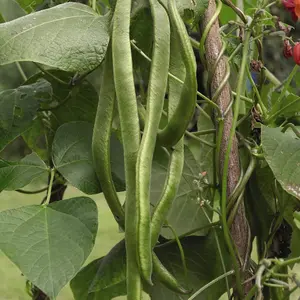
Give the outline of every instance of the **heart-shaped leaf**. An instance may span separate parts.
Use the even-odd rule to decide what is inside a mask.
[[[56,297],[62,287],[66,285],[76,274],[83,264],[93,248],[98,226],[97,207],[92,199],[85,197],[80,197],[56,202],[46,206],[33,205],[5,211],[0,213],[0,248],[20,269],[25,276],[35,285],[52,298]]]
[[[264,155],[267,162],[274,173],[275,177],[286,191],[300,200],[300,140],[294,136],[288,133],[282,133],[280,128],[271,128],[262,125],[262,146],[264,151]]]
[[[0,159],[0,192],[3,190],[15,190],[23,187],[30,183],[34,179],[40,177],[48,172],[48,168],[46,165],[39,157],[36,153],[31,153],[33,154],[28,155],[20,161],[16,162],[5,161]]]
[[[0,65],[6,64],[18,61],[32,61],[43,64],[66,71],[84,73],[95,69],[102,61],[105,55],[109,39],[108,28],[108,18],[99,15],[92,9],[88,6],[76,3],[66,3],[52,8],[33,13],[9,22],[0,25]]]
[[[0,92],[0,151],[9,143],[29,128],[32,121],[36,115],[38,109],[41,102],[46,102],[52,99],[52,91],[51,84],[42,78],[35,83],[28,85],[21,86],[17,89],[7,90]]]

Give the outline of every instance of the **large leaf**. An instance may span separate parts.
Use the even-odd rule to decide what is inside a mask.
[[[56,132],[52,147],[53,162],[55,167],[64,177],[68,181],[77,188],[87,194],[95,194],[101,192],[101,190],[92,162],[91,144],[92,140],[92,124],[85,122],[71,122],[63,125]]]
[[[3,160],[0,160],[0,192],[3,190],[15,190],[23,187],[30,183],[34,179],[40,177],[48,172],[48,168],[42,160],[38,157],[36,153],[32,153],[24,158],[20,161],[16,162],[12,162]]]
[[[88,6],[76,3],[67,3],[34,13],[0,25],[0,65],[18,61],[32,61],[50,66],[59,69],[67,71],[84,73],[94,69],[101,63],[105,55],[109,39],[108,30],[108,18],[100,16],[92,9]]]
[[[192,154],[186,146],[185,148],[185,159],[182,177],[178,191],[168,215],[167,221],[175,230],[178,235],[183,234],[191,230],[207,225],[208,221],[200,205],[199,192],[195,180],[199,179],[200,169],[198,164]],[[169,156],[161,149],[156,149],[152,169],[151,194],[151,202],[154,206],[160,198],[167,172]],[[163,229],[161,233],[164,237],[169,239],[174,238],[172,232],[168,229]],[[198,235],[205,235],[208,231],[200,231]],[[207,212],[210,217],[212,212]]]
[[[300,161],[300,140],[294,136],[287,133],[282,133],[279,128],[270,128],[262,125],[262,145],[264,152],[265,157],[276,178],[287,192],[299,199],[300,199],[300,167],[299,169]]]
[[[52,89],[50,83],[43,79],[41,79],[34,84],[21,86],[18,89],[6,90],[0,93],[0,151],[10,142],[28,129],[32,121],[35,117],[40,104],[40,103],[49,101],[52,97]]]
[[[206,237],[189,237],[181,240],[185,255],[187,266],[187,278],[185,278],[180,254],[176,243],[171,244],[160,248],[155,248],[156,253],[163,264],[179,281],[183,286],[187,286],[195,292],[204,285],[224,273],[217,248],[215,237],[213,232]],[[109,253],[106,257],[93,261],[81,271],[78,274],[71,282],[71,286],[75,300],[108,300],[118,296],[126,294],[126,271],[125,248],[124,241],[120,241]],[[186,299],[190,296],[185,296],[179,295],[169,290],[157,281],[154,274],[154,287],[149,289],[151,299],[155,300],[167,299],[169,300]],[[224,293],[225,289],[225,281],[223,280],[206,290],[199,296],[195,299],[203,299],[214,300]],[[229,267],[229,258],[226,250],[222,248],[222,253],[226,268]],[[218,231],[218,237],[220,240],[222,235]],[[221,245],[225,244],[221,240]]]
[[[7,22],[23,16],[27,14],[26,13],[20,6],[16,0],[1,0],[0,3],[0,13],[5,21]]]
[[[67,200],[55,202],[47,206],[32,205],[10,210],[4,211],[0,213],[0,248],[20,269],[25,276],[34,284],[52,298],[56,297],[62,287],[66,285],[76,274],[83,264],[93,248],[98,226],[97,207],[92,199],[85,197],[80,197]]]
[[[79,272],[75,278],[70,283],[75,300],[96,299],[109,300],[116,296],[122,295],[126,295],[126,260],[125,243],[123,239],[103,258],[95,260]]]

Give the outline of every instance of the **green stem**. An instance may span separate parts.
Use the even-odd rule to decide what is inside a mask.
[[[216,145],[205,140],[193,134],[188,131],[185,131],[185,135],[195,140],[208,146],[212,148],[216,148]]]
[[[24,81],[27,81],[27,77],[22,67],[19,62],[17,62],[15,63],[19,72],[21,76]]]
[[[171,225],[167,225],[166,227],[170,229],[174,237],[176,242],[179,249],[181,259],[184,272],[184,275],[186,283],[188,283],[187,269],[185,256],[184,251],[184,250],[181,243],[179,238],[175,231]]]
[[[50,172],[50,180],[48,188],[46,201],[43,204],[43,206],[47,206],[48,205],[50,201],[52,188],[55,175],[55,170],[53,167]]]
[[[234,112],[232,124],[229,137],[228,144],[224,159],[223,172],[222,178],[221,199],[221,211],[222,217],[221,217],[225,240],[232,258],[234,266],[236,279],[237,289],[240,296],[243,294],[242,289],[241,280],[241,276],[237,259],[237,254],[234,249],[226,217],[227,213],[227,181],[230,155],[235,133],[236,126],[238,118],[240,106],[240,99],[245,83],[245,70],[247,66],[249,45],[250,43],[251,31],[249,28],[246,33],[243,48],[242,62],[238,78],[236,97],[234,108]]]
[[[203,135],[216,133],[216,130],[214,129],[207,129],[209,130],[205,130],[194,132],[193,133],[193,134],[198,136],[199,135]]]
[[[226,277],[231,275],[234,274],[234,270],[230,270],[232,271],[229,271],[216,278],[205,285],[201,288],[189,298],[187,299],[190,300],[191,300],[195,298],[204,291],[215,283],[221,280]]]
[[[283,132],[284,132],[289,128],[291,128],[296,136],[299,138],[300,138],[300,133],[295,125],[291,123],[286,124],[283,128],[282,131]]]
[[[264,117],[266,117],[268,116],[268,112],[261,98],[260,94],[254,81],[251,75],[249,68],[246,68],[247,74],[252,86],[258,102],[261,107],[263,114]]]
[[[297,98],[293,101],[289,103],[279,110],[277,111],[272,115],[265,121],[268,124],[269,123],[277,117],[284,111],[291,106],[292,106],[296,103],[300,101],[300,97]]]
[[[92,5],[92,9],[96,11],[96,1],[98,0],[93,0]]]
[[[40,71],[44,73],[59,83],[65,85],[69,86],[69,83],[66,82],[60,79],[47,70],[45,69],[37,63],[34,62],[34,63]]]
[[[189,231],[183,234],[178,236],[179,240],[180,239],[193,234],[203,230],[212,228],[220,225],[220,223],[221,222],[217,221],[197,228]],[[167,242],[160,245],[154,246],[157,248],[165,247],[166,246],[175,242],[176,242],[176,239],[175,239],[167,241]]]
[[[49,187],[45,187],[43,188],[38,190],[32,191],[27,191],[22,189],[18,189],[15,191],[23,194],[36,194],[41,193],[49,189],[47,188]]]

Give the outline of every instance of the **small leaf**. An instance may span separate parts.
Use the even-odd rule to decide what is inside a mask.
[[[51,127],[54,131],[62,124],[74,121],[84,121],[92,123],[94,122],[98,101],[98,94],[94,87],[87,80],[83,80],[79,85],[74,86],[62,84],[47,74],[40,72],[28,79],[27,83],[32,83],[42,78],[50,82],[53,90],[53,99],[51,103],[47,103],[41,107],[44,109],[51,108]],[[71,81],[73,76],[72,73],[56,70],[49,70],[49,73],[67,83]]]
[[[1,0],[0,3],[0,13],[2,16],[5,22],[7,22],[21,17],[25,15],[26,15],[26,13],[20,6],[16,0]]]
[[[92,9],[88,6],[76,3],[66,3],[52,8],[33,13],[18,19],[0,25],[0,65],[6,64],[18,61],[32,61],[43,64],[66,71],[84,73],[95,69],[102,61],[105,55],[109,39],[108,28],[108,18],[99,15]]]
[[[182,177],[178,191],[168,215],[167,221],[175,230],[178,236],[192,230],[207,225],[208,221],[200,205],[199,192],[197,186],[194,181],[198,178],[201,171],[198,164],[192,154],[186,146],[185,149],[185,160]],[[154,158],[152,169],[151,196],[151,202],[154,206],[160,198],[164,183],[167,171],[169,158],[163,150],[157,148]],[[165,238],[170,239],[175,238],[169,229],[163,229],[162,234]],[[200,235],[206,235],[207,230],[197,233]],[[210,217],[212,212],[207,212]]]
[[[10,210],[4,211],[0,213],[0,248],[20,269],[25,276],[51,298],[55,298],[63,286],[65,286],[76,274],[83,264],[93,248],[98,226],[97,207],[92,199],[85,197],[79,197],[67,200],[55,202],[47,206],[32,205]]]
[[[126,260],[125,243],[124,240],[115,245],[107,255],[103,258],[98,259],[92,262],[78,273],[76,277],[72,280],[70,284],[75,300],[83,300],[94,299],[109,300],[117,296],[126,295]]]
[[[0,92],[0,152],[9,143],[29,128],[33,119],[34,119],[41,102],[46,102],[52,99],[52,89],[50,83],[42,78],[35,83],[28,85],[21,86],[17,89],[7,90]]]
[[[63,125],[58,129],[55,135],[52,147],[53,162],[55,167],[64,177],[68,181],[77,188],[87,194],[95,194],[101,192],[101,189],[95,171],[93,167],[91,147],[92,139],[92,131],[93,127],[92,124],[85,122],[71,122]]]
[[[262,125],[262,145],[264,152],[265,157],[267,162],[274,173],[275,177],[286,191],[300,200],[300,141],[298,138],[294,137],[287,133],[282,133],[279,128],[270,128]]]
[[[3,190],[15,190],[23,187],[29,184],[32,180],[41,176],[48,172],[48,168],[42,160],[38,156],[36,153],[32,153],[28,155],[20,161],[16,162],[5,161],[0,159],[0,192]]]

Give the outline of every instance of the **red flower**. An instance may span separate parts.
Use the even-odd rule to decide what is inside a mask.
[[[298,43],[300,42],[296,43],[293,49],[293,56],[294,60],[297,65],[300,65],[300,43]]]
[[[289,11],[290,12],[292,17],[294,21],[297,21],[300,16],[300,0],[282,0],[282,4],[284,5],[285,9]]]

